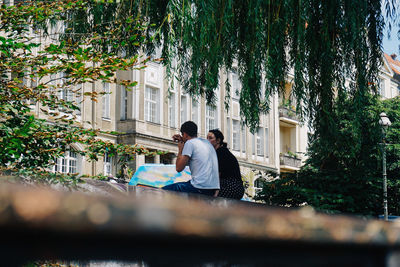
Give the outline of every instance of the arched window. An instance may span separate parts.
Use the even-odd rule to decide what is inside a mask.
[[[66,151],[63,157],[59,158],[56,159],[56,163],[54,166],[54,170],[55,172],[64,173],[71,173],[69,174],[75,173],[79,173],[81,172],[80,168],[81,162],[81,157],[77,152],[73,150],[68,150],[70,151]]]

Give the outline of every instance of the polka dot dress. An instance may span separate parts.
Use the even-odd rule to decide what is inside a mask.
[[[243,183],[241,180],[235,179],[221,179],[220,182],[220,190],[218,196],[219,197],[229,198],[236,199],[240,200],[243,197],[244,193],[244,188]]]

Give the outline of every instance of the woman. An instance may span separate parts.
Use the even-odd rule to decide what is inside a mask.
[[[208,132],[207,138],[214,147],[216,151],[218,159],[218,163],[220,179],[220,190],[217,196],[226,198],[241,199],[245,191],[241,177],[239,165],[237,160],[233,154],[226,148],[227,144],[223,142],[224,137],[221,131],[215,129]]]

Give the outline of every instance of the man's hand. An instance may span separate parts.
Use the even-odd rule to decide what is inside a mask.
[[[176,134],[172,136],[173,141],[176,142],[182,142],[183,140],[182,141],[182,136],[180,134]]]
[[[174,142],[178,142],[178,153],[176,161],[176,170],[177,172],[181,172],[189,162],[189,156],[185,155],[182,155],[182,151],[184,147],[185,143],[183,137],[179,134],[174,134],[172,138]]]
[[[179,153],[180,155],[182,151],[185,143],[182,141],[178,141],[178,147]]]
[[[218,189],[216,190],[215,191],[215,192],[213,196],[213,197],[217,197],[219,193],[220,190]]]

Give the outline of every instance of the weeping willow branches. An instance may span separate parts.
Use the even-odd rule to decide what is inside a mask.
[[[296,100],[298,111],[303,115],[307,115],[324,129],[330,129],[333,123],[329,115],[333,107],[336,96],[349,93],[362,98],[365,92],[373,90],[376,83],[381,53],[380,48],[384,24],[380,0],[252,0],[248,1],[222,0],[122,0],[117,2],[111,1],[106,2],[99,8],[91,10],[91,15],[86,17],[75,14],[76,29],[97,25],[112,18],[139,16],[145,21],[156,26],[147,30],[143,37],[153,38],[147,45],[147,50],[151,53],[155,46],[162,45],[162,56],[169,78],[177,77],[187,92],[193,95],[203,95],[211,104],[215,99],[215,92],[220,82],[220,71],[237,71],[242,85],[240,96],[241,114],[244,122],[253,129],[258,125],[260,112],[268,112],[270,105],[270,96],[277,93],[282,94],[289,72],[294,76],[292,93]],[[128,55],[138,50],[128,39],[124,48]],[[345,88],[345,80],[350,78],[354,84],[351,90]],[[227,89],[229,95],[229,81],[225,81]],[[115,27],[119,25],[110,23]]]

